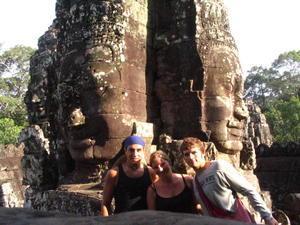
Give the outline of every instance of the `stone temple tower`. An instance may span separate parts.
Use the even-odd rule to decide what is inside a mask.
[[[70,205],[82,205],[80,213],[84,215],[97,214],[102,177],[107,169],[122,153],[122,140],[133,133],[141,135],[146,141],[148,154],[154,150],[162,134],[180,140],[190,135],[214,142],[220,152],[236,156],[242,150],[245,121],[248,115],[242,100],[243,84],[237,50],[229,29],[227,13],[221,0],[148,0],[56,0],[56,18],[48,30],[39,40],[39,47],[31,60],[31,79],[25,101],[27,105],[30,125],[21,135],[21,141],[25,143],[25,154],[22,161],[25,174],[24,181],[28,186],[26,193],[27,204],[36,209],[56,209],[73,212],[66,207],[66,199],[76,199],[68,202],[70,209],[76,209]]]

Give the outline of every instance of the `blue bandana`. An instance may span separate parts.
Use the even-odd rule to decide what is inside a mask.
[[[127,149],[128,147],[129,146],[134,144],[138,144],[144,147],[145,146],[145,142],[144,141],[141,137],[135,135],[127,137],[124,141],[124,148]]]

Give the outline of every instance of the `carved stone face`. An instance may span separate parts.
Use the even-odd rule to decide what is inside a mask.
[[[113,61],[113,54],[110,46],[99,46],[83,51],[75,50],[66,56],[62,62],[60,83],[63,84],[60,98],[63,100],[61,107],[63,117],[61,119],[64,125],[63,128],[65,135],[65,141],[69,143],[69,150],[72,157],[75,161],[90,161],[112,158],[119,150],[122,140],[117,139],[111,140],[111,137],[117,137],[116,131],[123,131],[117,128],[121,123],[115,123],[113,114],[117,114],[121,105],[120,100],[121,96],[119,75]]]
[[[201,124],[203,129],[211,132],[211,139],[216,145],[219,151],[230,154],[234,154],[242,150],[243,146],[242,141],[244,133],[244,121],[248,115],[247,110],[242,100],[243,92],[243,84],[242,73],[239,60],[237,56],[237,51],[234,40],[230,32],[227,12],[222,1],[217,1],[203,0],[195,3],[197,10],[196,22],[198,41],[198,52],[203,62],[204,68],[204,86],[202,102],[202,113]]]
[[[229,47],[222,45],[220,46],[213,46],[207,54],[207,63],[205,79],[203,114],[204,127],[211,131],[211,137],[220,151],[232,154],[238,152],[243,148],[242,139],[244,131],[244,123],[240,118],[236,117],[235,111],[239,110],[241,100],[238,96],[242,96],[242,91],[244,90],[237,88],[243,85],[238,83],[243,81],[240,79],[241,73],[238,59]]]
[[[62,24],[60,32],[58,36],[61,43],[59,51],[59,61],[60,65],[57,90],[60,105],[58,110],[59,124],[65,141],[72,157],[77,162],[83,162],[92,163],[113,158],[120,151],[123,139],[131,134],[134,121],[146,122],[146,116],[145,59],[146,54],[145,45],[147,14],[147,5],[138,3],[134,1],[127,2],[113,1],[67,1],[58,3],[60,20]],[[139,15],[146,15],[140,19]]]

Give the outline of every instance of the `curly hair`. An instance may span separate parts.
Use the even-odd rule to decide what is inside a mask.
[[[203,142],[199,139],[194,137],[187,137],[185,138],[184,138],[182,143],[180,147],[180,150],[181,152],[188,149],[189,150],[194,147],[199,147],[199,148],[203,155],[205,152],[205,146]]]

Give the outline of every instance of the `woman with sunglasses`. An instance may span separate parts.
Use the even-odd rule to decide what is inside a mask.
[[[147,195],[147,199],[148,209],[155,210],[169,211],[173,212],[192,213],[196,213],[196,207],[193,195],[192,184],[192,177],[183,174],[173,173],[171,165],[170,160],[166,153],[162,151],[157,151],[152,153],[150,157],[150,165],[158,176],[158,180],[153,183],[148,189]]]

